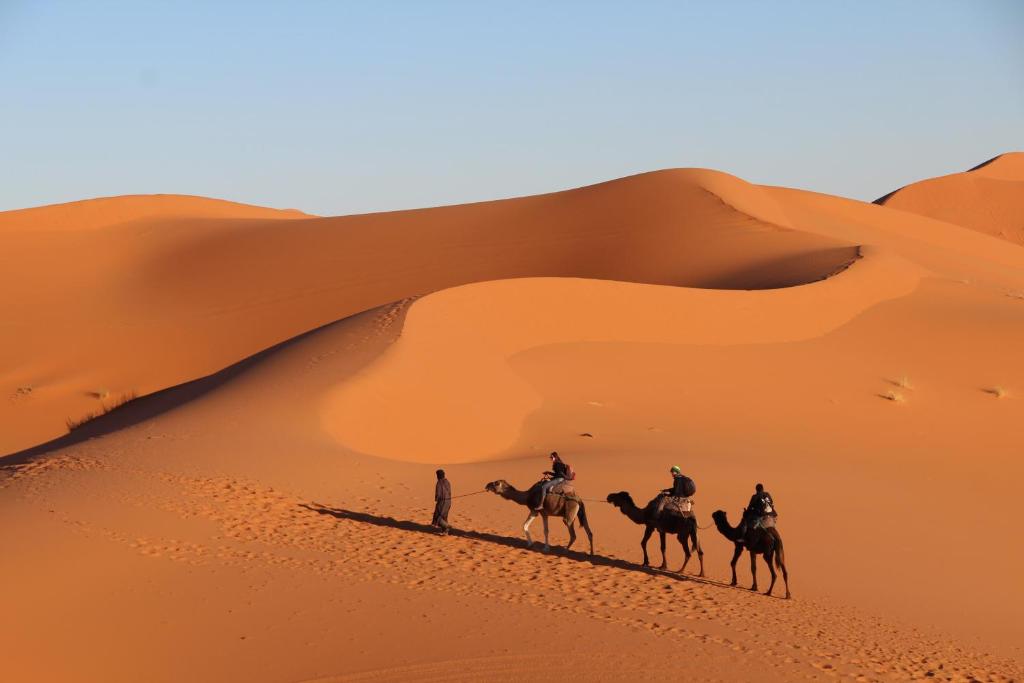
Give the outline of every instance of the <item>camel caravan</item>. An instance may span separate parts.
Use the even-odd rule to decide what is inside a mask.
[[[698,577],[705,577],[704,554],[698,538],[698,525],[693,510],[693,498],[697,490],[694,481],[683,474],[678,466],[672,466],[673,486],[659,493],[642,508],[635,503],[630,493],[623,491],[608,494],[606,500],[634,523],[645,527],[641,542],[644,568],[650,566],[647,543],[656,530],[659,535],[662,561],[659,570],[667,570],[666,537],[671,534],[677,538],[684,552],[684,561],[677,573],[684,573],[695,552],[699,565]],[[544,473],[543,478],[527,490],[519,490],[503,479],[488,483],[484,489],[528,508],[529,514],[523,525],[528,547],[534,544],[529,529],[538,516],[542,520],[544,535],[543,551],[550,550],[548,517],[561,518],[570,536],[565,550],[571,549],[577,538],[575,526],[577,518],[588,538],[590,555],[594,555],[593,534],[588,522],[584,500],[578,494],[573,483],[576,472],[553,451],[550,455],[551,470]],[[776,568],[781,571],[785,587],[785,599],[791,597],[785,563],[782,537],[776,527],[777,514],[773,498],[760,483],[743,512],[739,526],[732,527],[724,510],[712,513],[713,524],[721,534],[734,544],[731,587],[737,585],[736,565],[744,550],[750,553],[752,580],[751,591],[757,591],[757,555],[762,556],[772,577],[765,595],[772,595],[777,579]],[[448,533],[447,517],[451,499],[450,486],[439,469],[434,525]]]

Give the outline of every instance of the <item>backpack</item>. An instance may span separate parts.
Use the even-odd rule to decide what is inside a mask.
[[[572,481],[576,479],[576,474],[572,466],[566,463],[565,468],[565,477],[564,477],[566,481]]]
[[[680,476],[681,481],[679,485],[683,496],[688,497],[693,496],[696,492],[696,487],[695,483],[691,478],[684,476]]]

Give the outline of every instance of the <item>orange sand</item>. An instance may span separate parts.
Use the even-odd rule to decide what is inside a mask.
[[[1024,248],[989,236],[993,223],[895,205],[906,187],[880,206],[796,190],[756,186],[715,171],[673,169],[543,196],[387,214],[325,218],[189,197],[124,197],[1,213],[0,352],[0,492],[4,664],[12,680],[319,680],[531,680],[570,675],[589,680],[636,680],[680,669],[692,680],[791,680],[804,677],[1020,679],[1024,662],[1016,626],[1024,617],[1024,553],[1016,545],[1016,486],[1024,437]],[[770,599],[726,586],[731,546],[712,528],[701,531],[709,580],[639,569],[641,528],[598,499],[623,488],[643,503],[665,485],[674,462],[697,480],[700,525],[719,507],[735,518],[758,480],[776,495],[795,600]],[[458,495],[500,477],[525,486],[536,478],[550,449],[559,449],[579,472],[599,557],[525,550],[520,529],[526,511],[487,493],[457,500],[450,521],[471,534],[440,538],[427,530],[434,467],[444,463]],[[135,394],[144,396],[67,434],[65,425]],[[1013,173],[1008,155],[966,176]],[[985,196],[992,213],[1014,211],[1011,194]],[[670,567],[681,564],[679,545],[669,538]],[[747,557],[739,564],[740,585],[750,585]],[[567,538],[560,523],[551,526],[556,546]]]

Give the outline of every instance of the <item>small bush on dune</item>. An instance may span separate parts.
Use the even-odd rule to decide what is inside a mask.
[[[896,403],[905,403],[905,398],[903,394],[895,391],[889,391],[881,397]]]
[[[1009,393],[1004,387],[997,386],[984,390],[988,393],[991,394],[997,398],[1003,398],[1008,397]]]
[[[103,415],[105,415],[121,407],[137,398],[137,394],[133,391],[126,394],[122,394],[119,399],[108,405],[103,403],[100,411],[94,411],[87,413],[78,419],[68,418],[66,420],[67,429],[70,432]],[[102,400],[108,393],[102,397],[97,394],[93,394]]]

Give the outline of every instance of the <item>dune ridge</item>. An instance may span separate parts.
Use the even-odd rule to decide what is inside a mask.
[[[195,198],[133,198],[86,202],[55,209],[63,220],[78,211],[92,229],[64,231],[58,241],[34,222],[49,217],[49,208],[0,214],[8,248],[0,258],[0,284],[9,295],[0,306],[0,330],[9,364],[0,377],[11,400],[0,407],[16,427],[0,434],[0,453],[9,453],[60,435],[66,422],[97,410],[97,395],[143,395],[218,371],[236,361],[316,327],[389,302],[471,282],[522,277],[582,277],[695,287],[755,289],[791,286],[817,280],[847,265],[856,256],[856,245],[788,227],[774,200],[760,189],[729,175],[700,169],[655,172],[554,194],[461,206],[337,218],[308,218],[271,210],[272,219],[251,217],[264,210]],[[148,218],[138,217],[155,206],[161,210]]]

